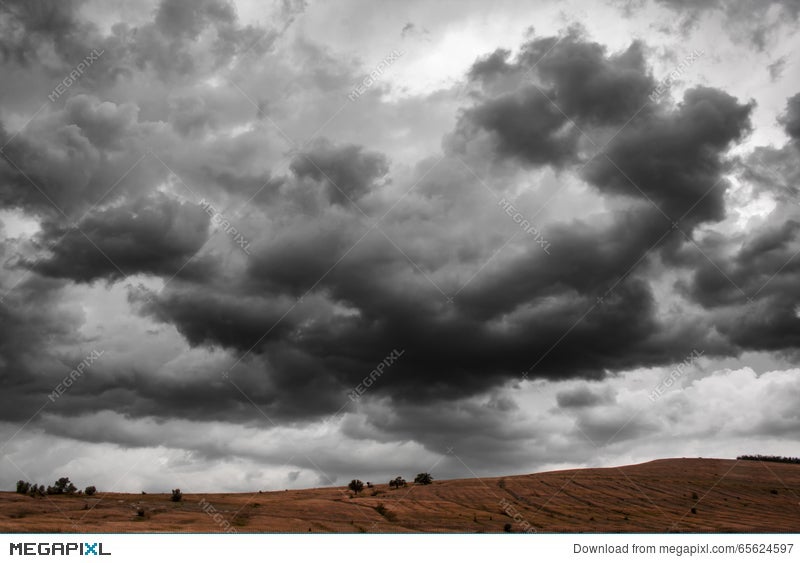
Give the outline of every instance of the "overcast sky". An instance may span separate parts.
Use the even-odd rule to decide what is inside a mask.
[[[278,2],[207,0],[0,0],[0,454],[0,488],[9,489],[17,479],[49,483],[61,476],[108,491],[237,491],[311,487],[429,472],[437,478],[516,474],[556,468],[619,465],[672,456],[732,457],[747,453],[797,455],[800,444],[800,193],[800,4],[793,0],[638,0],[510,2]]]

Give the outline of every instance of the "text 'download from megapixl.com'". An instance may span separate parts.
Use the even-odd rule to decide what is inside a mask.
[[[757,555],[761,556],[776,555],[792,555],[794,543],[775,542],[767,543],[740,542],[695,542],[682,544],[641,543],[632,542],[623,544],[599,543],[573,543],[572,554],[577,555],[583,554],[588,555],[673,555],[679,557],[687,557],[713,555]]]

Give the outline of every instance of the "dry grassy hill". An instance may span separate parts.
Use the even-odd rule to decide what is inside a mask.
[[[0,532],[141,532],[219,532],[230,526],[241,532],[500,532],[510,523],[513,531],[523,531],[526,522],[543,532],[574,532],[759,531],[763,532],[800,531],[800,465],[714,459],[667,459],[618,468],[568,470],[510,477],[437,481],[430,485],[393,489],[381,484],[353,498],[345,487],[239,494],[185,494],[181,503],[171,502],[168,494],[127,494],[98,492],[95,496],[55,496],[35,499],[14,493],[0,493]],[[200,503],[204,498],[213,508]]]

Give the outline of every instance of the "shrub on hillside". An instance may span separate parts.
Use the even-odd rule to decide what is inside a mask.
[[[87,486],[84,492],[87,496],[91,496],[95,494],[97,490],[95,486]]]
[[[800,464],[800,458],[794,457],[775,456],[757,455],[743,455],[737,457],[737,460],[758,461],[770,462],[785,463],[796,464]]]
[[[180,489],[173,489],[172,492],[171,497],[171,501],[174,502],[180,502],[182,499],[182,493]]]
[[[28,494],[31,488],[31,484],[30,483],[25,481],[19,480],[16,485],[16,492],[20,494]]]
[[[430,473],[420,473],[414,478],[414,483],[418,484],[427,485],[431,484],[434,481]]]
[[[47,495],[69,494],[73,494],[77,491],[77,487],[72,483],[68,477],[62,477],[55,481],[54,485],[47,488]]]
[[[348,485],[348,488],[356,494],[356,495],[363,490],[364,486],[363,482],[357,479],[353,479]]]

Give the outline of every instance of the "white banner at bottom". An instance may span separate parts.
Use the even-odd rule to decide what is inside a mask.
[[[185,561],[214,562],[238,560],[253,561],[356,563],[400,563],[432,561],[475,563],[500,560],[550,561],[557,562],[624,561],[671,562],[684,560],[718,562],[797,561],[800,557],[800,534],[473,534],[196,534],[0,534],[3,554],[0,561],[12,561],[17,559],[59,561],[98,556],[102,562],[146,563]]]

